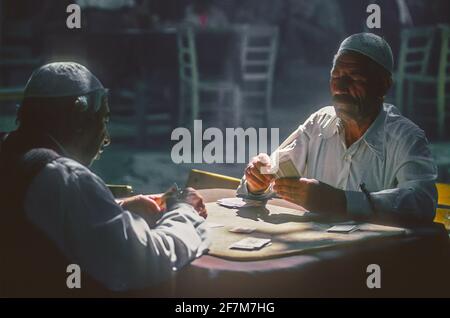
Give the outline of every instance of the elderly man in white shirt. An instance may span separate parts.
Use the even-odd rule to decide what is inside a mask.
[[[330,87],[334,105],[323,108],[313,114],[294,132],[284,141],[276,151],[280,161],[291,159],[302,178],[277,178],[272,174],[262,173],[261,167],[270,166],[270,161],[264,153],[254,158],[247,167],[238,192],[242,194],[265,195],[272,190],[286,200],[300,205],[313,212],[345,215],[356,220],[412,225],[429,223],[434,219],[437,194],[435,183],[437,176],[437,168],[432,158],[425,134],[417,125],[401,115],[395,106],[384,103],[384,97],[392,84],[393,60],[392,52],[387,42],[379,36],[369,33],[359,33],[351,36],[344,40],[335,56],[331,72]],[[272,153],[272,160],[277,156]]]
[[[103,181],[87,168],[109,142],[109,136],[106,125],[109,118],[107,91],[95,76],[82,65],[67,62],[47,64],[33,73],[25,89],[25,97],[18,113],[19,129],[7,135],[1,145],[0,160],[2,215],[1,231],[2,275],[0,282],[0,293],[16,296],[63,296],[68,290],[66,283],[66,266],[71,263],[77,264],[95,282],[109,290],[116,291],[128,291],[154,286],[170,277],[172,273],[203,253],[208,247],[207,230],[204,220],[207,214],[203,200],[195,190],[189,189],[168,198],[156,195],[140,195],[117,202]],[[81,291],[86,290],[86,275],[82,275]]]

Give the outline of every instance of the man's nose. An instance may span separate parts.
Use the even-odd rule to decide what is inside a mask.
[[[344,77],[336,80],[335,85],[336,85],[335,87],[338,93],[347,93],[350,82],[349,78],[345,77]]]

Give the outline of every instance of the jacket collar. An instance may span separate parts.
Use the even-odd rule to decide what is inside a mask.
[[[54,138],[48,134],[30,134],[17,130],[8,134],[2,145],[2,152],[7,153],[13,155],[20,155],[25,153],[32,149],[37,148],[43,148],[50,149],[62,156],[67,156],[67,153],[60,143]]]

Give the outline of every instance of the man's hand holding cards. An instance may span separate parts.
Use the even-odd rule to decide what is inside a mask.
[[[266,153],[262,153],[255,157],[254,157],[246,169],[245,172],[248,190],[252,193],[262,193],[268,190],[270,185],[275,179],[284,178],[300,178],[301,176],[292,160],[288,157],[282,158],[277,158],[278,162],[278,165],[274,165],[271,161],[270,157]]]
[[[279,169],[274,172],[274,176],[278,179],[279,178],[300,178],[301,176],[297,169],[295,165],[290,158],[286,158],[285,160],[279,162],[278,168]]]
[[[254,194],[258,194],[263,193],[268,190],[270,185],[274,179],[274,175],[270,173],[271,165],[271,161],[269,155],[262,153],[257,156],[253,158],[247,166],[245,170],[245,175],[247,183],[247,187],[249,192]]]

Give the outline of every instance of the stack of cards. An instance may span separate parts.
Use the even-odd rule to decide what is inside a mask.
[[[229,246],[230,249],[250,250],[258,250],[268,245],[271,241],[270,239],[266,239],[251,237],[249,237],[236,242]]]
[[[301,176],[291,159],[287,159],[279,163],[278,172],[277,170],[274,174],[276,178],[300,178]]]

